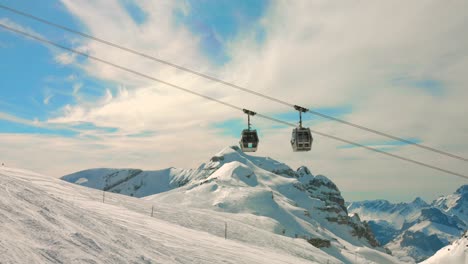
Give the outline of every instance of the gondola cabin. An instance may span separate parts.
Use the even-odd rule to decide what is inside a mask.
[[[257,149],[259,141],[258,135],[256,130],[248,129],[244,129],[241,135],[241,139],[239,143],[241,148],[243,152],[255,152]]]
[[[294,152],[310,151],[312,146],[313,138],[311,132],[309,128],[300,127],[296,127],[298,128],[293,129],[292,133],[291,144]]]

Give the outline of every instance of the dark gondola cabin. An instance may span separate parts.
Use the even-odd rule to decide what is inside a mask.
[[[312,146],[313,138],[311,132],[309,128],[299,127],[294,129],[293,128],[292,134],[291,143],[293,150],[293,151],[297,152],[304,151],[310,151]]]
[[[259,141],[258,135],[256,130],[247,129],[243,129],[241,136],[241,139],[239,143],[241,148],[243,152],[256,152]]]

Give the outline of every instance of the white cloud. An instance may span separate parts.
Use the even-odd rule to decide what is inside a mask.
[[[174,23],[172,10],[177,7],[191,13],[190,7],[178,6],[177,1],[138,1],[149,17],[144,24],[137,25],[116,0],[81,1],[61,0],[70,12],[79,19],[91,34],[202,72],[209,72],[221,78],[287,101],[309,107],[323,107],[350,106],[354,112],[347,116],[347,120],[404,137],[418,137],[426,144],[468,157],[468,123],[466,119],[468,93],[467,87],[468,47],[467,2],[455,0],[449,4],[438,1],[369,1],[348,3],[321,1],[274,1],[261,23],[267,33],[264,43],[257,43],[252,29],[244,29],[238,38],[226,44],[232,61],[220,68],[215,67],[200,51],[199,39],[185,28]],[[143,168],[160,168],[170,166],[197,166],[206,156],[233,142],[213,132],[211,123],[243,115],[236,111],[92,61],[85,61],[79,66],[91,76],[115,83],[121,90],[109,87],[105,97],[96,102],[83,102],[65,107],[61,115],[48,121],[52,124],[69,125],[87,121],[101,127],[115,127],[119,129],[115,141],[101,141],[103,148],[95,153],[88,151],[89,161],[82,166],[139,166]],[[256,120],[264,133],[258,155],[273,156],[294,166],[309,165],[314,172],[330,175],[346,193],[367,189],[386,191],[391,187],[388,197],[399,200],[397,194],[432,196],[441,191],[446,192],[462,182],[447,175],[355,149],[336,149],[342,144],[317,136],[313,151],[305,154],[291,154],[288,143],[289,131],[268,130],[268,122]],[[292,110],[283,106],[257,98],[95,42],[88,42],[83,45],[89,53],[141,72],[201,93],[205,93],[230,103],[261,112],[280,112]],[[466,171],[466,164],[415,148],[405,147],[399,149],[396,153],[459,171]],[[361,142],[383,138],[331,122],[317,124],[314,129]],[[419,79],[433,79],[442,82],[444,91],[442,96],[435,96],[405,84],[397,85],[391,81],[403,76]],[[129,139],[124,136],[143,131],[157,131],[154,137]],[[107,156],[117,152],[120,158],[110,161],[101,160],[97,155]],[[75,158],[71,157],[63,166],[74,166]],[[182,138],[183,143],[172,144]],[[133,163],[128,161],[137,156]]]
[[[50,101],[54,96],[53,94],[48,94],[50,95],[45,96],[43,102],[45,105],[48,105]]]
[[[189,137],[183,130],[159,135],[154,137],[138,138],[115,136],[103,136],[98,138],[83,136],[71,138],[56,136],[17,134],[0,134],[1,145],[0,152],[4,153],[1,158],[7,166],[24,168],[57,177],[80,170],[96,167],[140,168],[149,170],[160,168],[154,164],[169,164],[179,167],[194,167],[199,165],[199,161],[209,159],[211,153],[204,153],[206,148],[219,150],[226,143],[226,139],[218,137],[209,132],[213,139],[197,146],[190,146],[193,140],[203,141],[207,135],[204,129],[200,128],[191,130]],[[193,152],[202,153],[199,158],[193,159]],[[177,140],[177,144],[172,143]]]
[[[80,90],[83,86],[83,84],[81,83],[75,83],[73,86],[73,90],[72,94],[75,96],[77,96]]]
[[[3,120],[16,123],[29,125],[34,124],[34,122],[29,120],[20,118],[10,114],[6,113],[0,112],[0,120]]]
[[[77,132],[83,132],[80,130],[76,129],[71,126],[67,124],[55,124],[53,123],[40,121],[37,117],[32,120],[19,117],[18,116],[3,112],[0,112],[0,120],[8,121],[8,122],[20,124],[27,126],[33,127],[42,128],[50,130],[67,130]]]
[[[66,79],[68,81],[72,82],[77,80],[78,78],[76,74],[71,74],[67,76]]]
[[[22,31],[34,36],[38,37],[42,37],[43,36],[32,29],[28,27],[23,26],[13,21],[12,22],[9,18],[3,17],[5,18],[0,18],[0,23],[6,26],[16,30]]]
[[[66,53],[61,53],[55,56],[55,61],[59,63],[60,64],[64,65],[68,65],[76,62],[76,55],[72,53],[64,52]]]

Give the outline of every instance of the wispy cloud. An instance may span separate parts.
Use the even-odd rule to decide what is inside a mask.
[[[0,120],[4,120],[10,122],[24,125],[34,127],[48,129],[52,130],[61,129],[79,132],[79,131],[75,129],[65,125],[57,124],[48,124],[50,123],[40,121],[36,118],[31,120],[29,119],[22,118],[17,116],[2,112],[0,112]]]
[[[22,124],[34,126],[38,126],[39,124],[37,121],[29,120],[17,117],[13,115],[6,113],[0,112],[0,119],[8,121]]]
[[[76,74],[71,74],[67,76],[66,79],[68,81],[76,81],[77,79],[78,78]]]
[[[81,83],[75,83],[73,86],[73,95],[76,96],[77,96],[80,90],[83,86],[83,84]]]
[[[74,136],[82,137],[91,136],[96,139],[100,139],[104,137],[109,136],[114,134],[117,135],[118,129],[110,127],[101,127],[88,123],[81,122],[69,123],[65,124],[46,121],[40,121],[39,119],[35,118],[31,120],[15,116],[4,112],[0,112],[0,119],[15,124],[20,124],[29,127],[43,129],[41,130],[34,130],[35,132],[39,132],[47,134],[67,136],[65,137]]]
[[[61,53],[55,56],[55,61],[63,65],[68,65],[74,63],[75,63],[76,59],[76,54],[65,52],[66,53]]]
[[[0,23],[1,23],[11,28],[28,33],[28,34],[39,37],[43,37],[43,36],[34,30],[30,28],[17,23],[13,21],[8,18],[4,17],[5,18],[0,18]]]
[[[431,78],[418,78],[407,76],[403,77],[400,77],[394,78],[391,83],[399,87],[414,89],[414,88],[419,89],[428,93],[435,96],[442,96],[444,92],[444,90],[443,83],[439,80]]]
[[[46,96],[45,97],[43,101],[44,104],[47,105],[48,105],[50,101],[54,96],[53,94],[50,94]]]

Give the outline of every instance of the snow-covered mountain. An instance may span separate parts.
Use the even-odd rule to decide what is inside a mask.
[[[457,189],[455,193],[450,195],[440,197],[434,201],[431,205],[451,215],[455,215],[466,223],[468,224],[468,185],[464,185]]]
[[[232,213],[251,214],[267,217],[276,221],[275,226],[270,231],[292,237],[305,237],[326,244],[340,238],[357,245],[373,247],[378,245],[368,227],[356,217],[349,217],[342,197],[336,185],[323,175],[313,176],[307,168],[302,167],[295,171],[283,164],[267,158],[254,157],[246,155],[236,148],[227,148],[218,154],[200,169],[211,171],[205,177],[192,181],[181,187],[169,191],[145,198],[156,203],[175,203],[194,208],[200,208]]]
[[[62,177],[63,180],[84,186],[111,192],[124,194],[129,196],[142,197],[170,190],[181,186],[185,184],[199,172],[198,170],[187,170],[172,168],[155,171],[144,171],[137,169],[93,169],[82,171]]]
[[[213,214],[222,214],[225,219],[234,219],[263,232],[289,239],[301,239],[318,248],[324,253],[343,263],[394,263],[398,261],[385,253],[384,249],[379,246],[367,224],[361,221],[358,216],[349,216],[342,196],[336,185],[326,177],[321,175],[314,176],[305,166],[295,170],[282,163],[269,158],[246,155],[236,147],[230,147],[221,151],[197,169],[193,170],[170,169],[159,171],[146,172],[138,170],[97,169],[84,171],[62,177],[64,180],[90,187],[131,196],[143,197],[143,201],[156,205],[175,206],[193,214],[193,210]],[[200,224],[190,221],[178,222],[186,227],[198,229]],[[244,241],[247,234],[235,233],[237,239]],[[179,217],[164,217],[169,221],[181,221]],[[187,218],[191,219],[193,215],[187,213]],[[249,237],[248,241],[259,239]]]
[[[362,201],[349,203],[347,208],[349,212],[353,213],[357,213],[364,220],[386,220],[390,226],[396,229],[401,229],[407,220],[413,218],[417,217],[422,208],[428,207],[429,205],[420,198],[416,198],[413,202],[407,203],[400,203],[394,204],[389,202],[385,200],[380,200]]]
[[[465,232],[460,238],[454,241],[449,245],[441,249],[434,255],[428,259],[420,264],[448,264],[446,263],[455,264],[468,264],[468,232]]]
[[[468,219],[468,212],[466,208],[468,199],[468,186],[465,185],[458,189],[454,194],[440,197],[430,204],[426,203],[421,198],[416,198],[413,202],[393,204],[384,200],[380,200],[357,202],[350,203],[347,210],[351,213],[358,213],[362,220],[366,220],[376,236],[376,239],[383,245],[391,250],[394,255],[400,257],[400,259],[409,261],[408,255],[416,261],[421,261],[431,256],[440,249],[456,239],[468,228],[468,222],[464,219]]]

